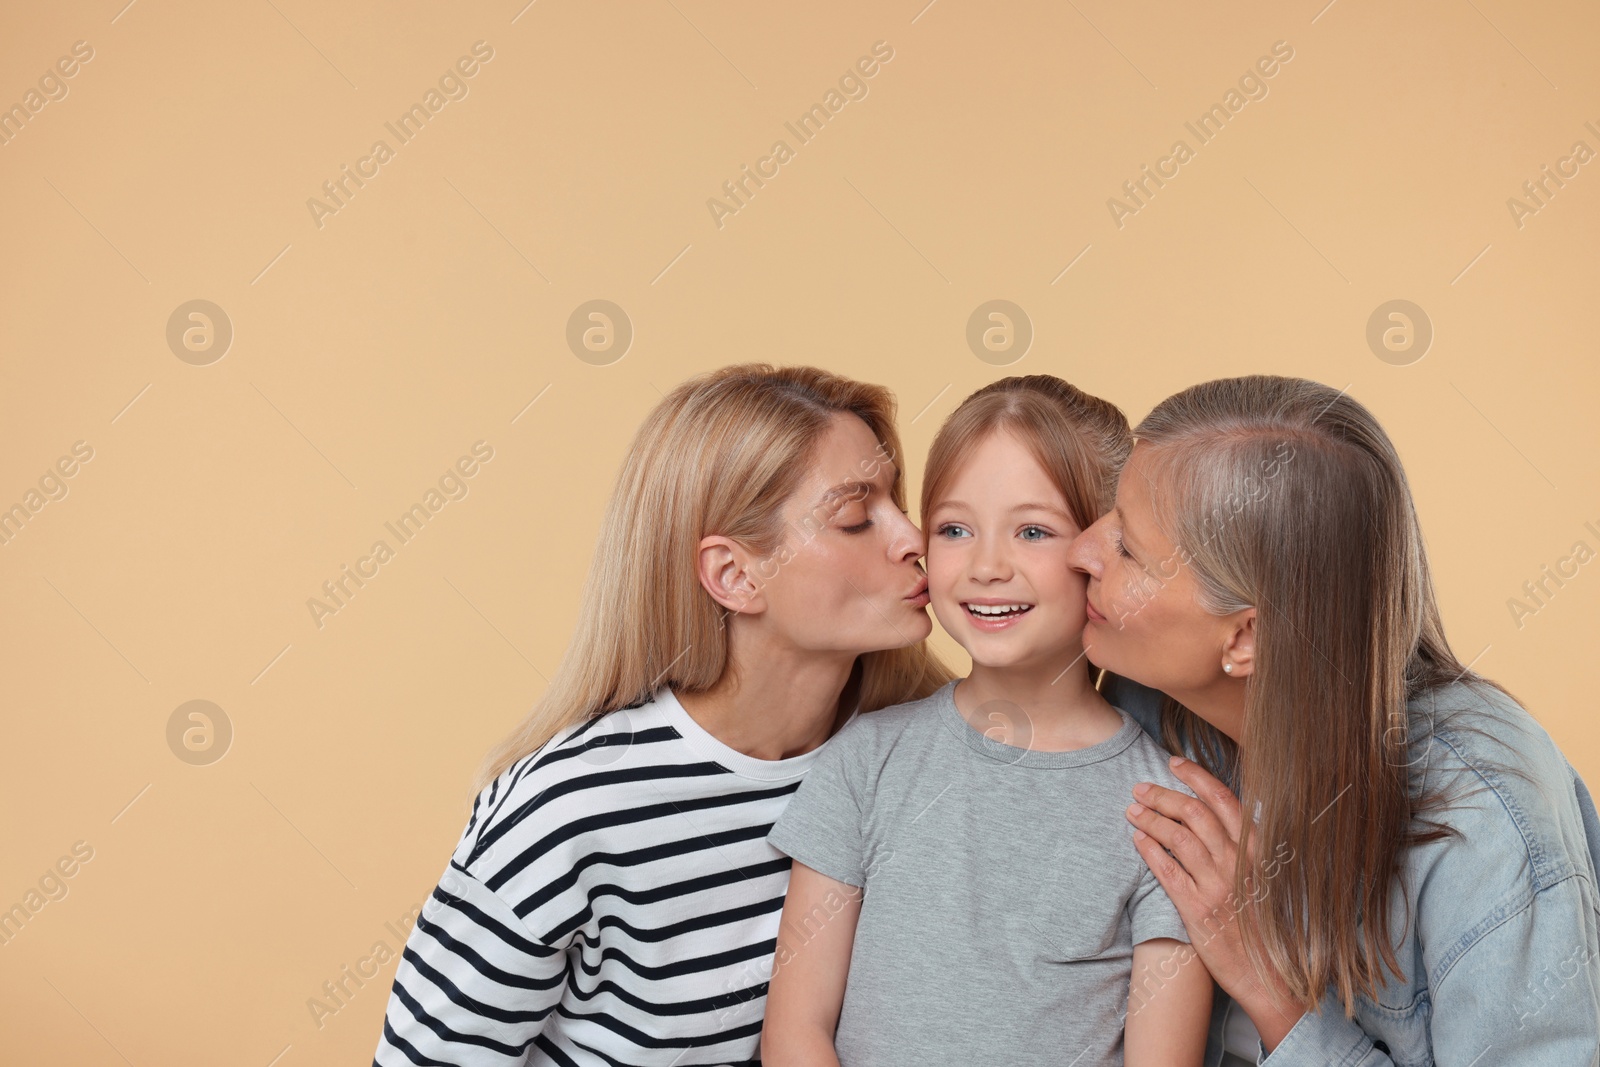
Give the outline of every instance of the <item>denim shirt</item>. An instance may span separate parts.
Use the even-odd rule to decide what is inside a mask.
[[[1545,731],[1521,706],[1494,688],[1459,682],[1423,694],[1409,704],[1413,780],[1479,791],[1426,818],[1455,828],[1462,835],[1413,846],[1400,855],[1400,877],[1390,895],[1390,928],[1404,980],[1385,970],[1386,983],[1375,998],[1356,997],[1354,1019],[1346,1017],[1335,990],[1326,990],[1316,1011],[1306,1013],[1269,1055],[1256,1040],[1252,1050],[1260,1067],[1487,1067],[1500,1064],[1589,1067],[1600,1057],[1600,893],[1595,858],[1600,856],[1600,816],[1585,784]],[[1108,673],[1102,692],[1159,740],[1160,693]],[[1218,988],[1205,1064],[1222,1063],[1224,1025],[1241,1011]],[[1447,713],[1462,707],[1486,713],[1451,723]],[[1508,767],[1522,771],[1526,779],[1505,772]],[[1468,722],[1489,736],[1464,729]]]

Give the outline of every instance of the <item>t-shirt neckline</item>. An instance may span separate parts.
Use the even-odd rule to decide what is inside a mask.
[[[1040,768],[1068,768],[1088,765],[1116,756],[1132,744],[1144,730],[1129,713],[1113,705],[1122,721],[1119,729],[1106,740],[1084,748],[1064,751],[1035,750],[998,741],[984,734],[964,717],[955,703],[953,692],[956,684],[965,679],[956,679],[947,683],[932,695],[940,719],[968,747],[986,757],[1009,765]]]
[[[859,714],[859,708],[853,710],[849,718],[823,745],[799,755],[777,760],[760,759],[739,751],[721,741],[699,724],[686,710],[668,685],[664,684],[657,689],[652,698],[666,720],[690,746],[702,755],[741,777],[765,781],[785,781],[804,776],[824,747]]]

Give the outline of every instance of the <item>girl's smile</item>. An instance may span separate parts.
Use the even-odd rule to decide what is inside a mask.
[[[996,632],[1009,628],[1019,622],[1033,608],[1032,604],[1001,598],[974,598],[962,602],[962,607],[967,613],[971,624],[981,631]]]

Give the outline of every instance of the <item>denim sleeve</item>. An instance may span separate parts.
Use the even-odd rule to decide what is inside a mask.
[[[1583,874],[1575,874],[1532,895],[1523,906],[1487,916],[1475,928],[1481,932],[1432,989],[1431,1033],[1433,1061],[1439,1067],[1468,1067],[1475,1064],[1538,1064],[1542,1067],[1591,1067],[1600,1051],[1600,937],[1592,893]],[[1325,994],[1318,1013],[1306,1013],[1270,1054],[1258,1048],[1259,1067],[1380,1067],[1394,1063],[1355,1020],[1347,1019],[1332,992]]]
[[[1109,703],[1126,711],[1157,743],[1161,743],[1161,692],[1107,671],[1102,683],[1101,694]]]

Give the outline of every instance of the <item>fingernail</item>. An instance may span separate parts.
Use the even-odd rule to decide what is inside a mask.
[[[1137,841],[1144,841],[1148,836],[1143,830],[1135,828],[1133,835],[1133,838]]]
[[[1143,814],[1146,810],[1144,806],[1138,803],[1134,803],[1127,809],[1129,815],[1136,817]]]
[[[1177,768],[1183,765],[1186,761],[1183,757],[1177,756],[1172,756],[1169,761],[1169,765],[1174,768]]]
[[[1134,785],[1132,792],[1136,795],[1141,797],[1149,791],[1150,787],[1150,783],[1142,782]]]

